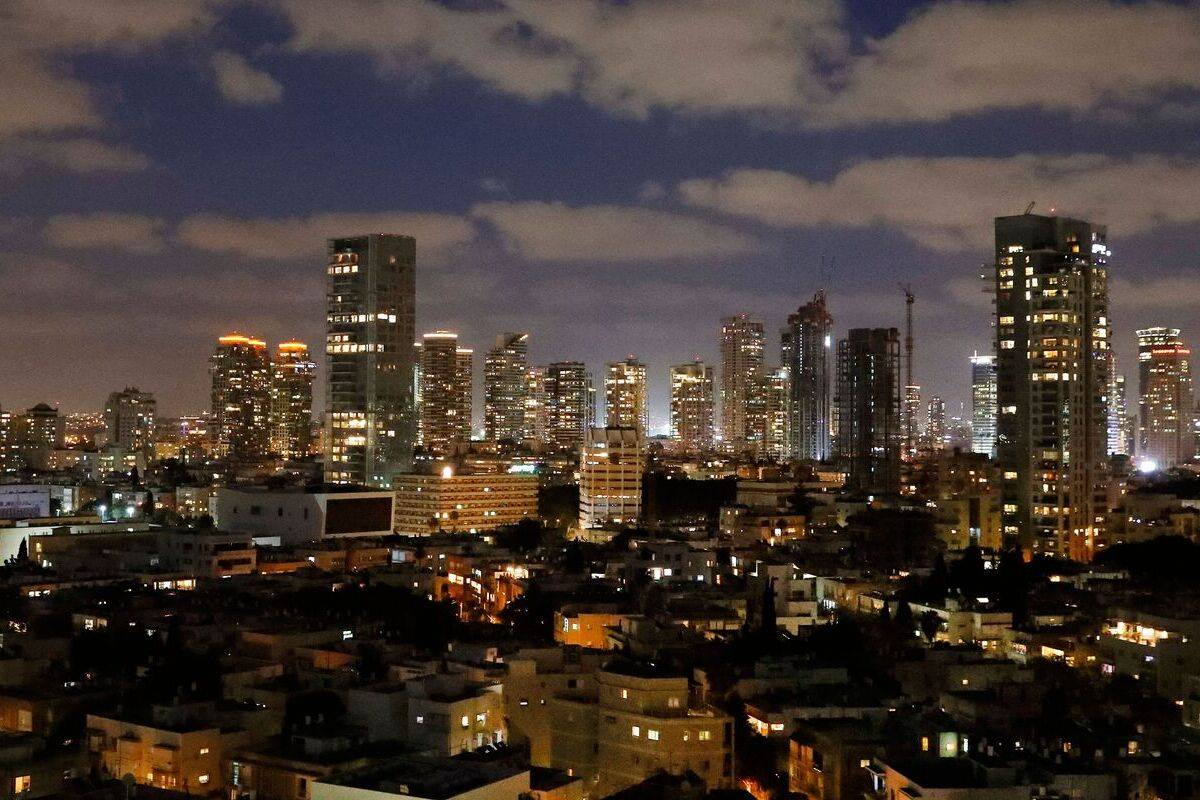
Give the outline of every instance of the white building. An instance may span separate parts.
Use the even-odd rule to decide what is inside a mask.
[[[359,491],[331,492],[294,489],[273,490],[262,487],[224,487],[217,490],[215,506],[215,522],[219,529],[249,534],[256,538],[277,538],[284,545],[336,537],[366,537],[391,535],[394,494],[390,491]]]
[[[636,524],[640,518],[643,468],[642,439],[636,428],[590,428],[581,451],[579,487],[579,528],[586,529]]]

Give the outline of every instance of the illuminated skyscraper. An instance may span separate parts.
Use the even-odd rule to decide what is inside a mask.
[[[1080,220],[1027,214],[995,219],[995,268],[997,383],[997,458],[1003,486],[1003,530],[1006,548],[1018,545],[1026,552],[1054,554],[1088,562],[1103,543],[1105,502],[1109,328],[1107,280],[1108,247],[1105,227]]]
[[[546,443],[548,434],[548,420],[546,390],[547,368],[543,366],[531,366],[526,369],[525,378],[523,437],[536,442]]]
[[[11,412],[0,409],[0,474],[16,472],[20,466],[20,459],[18,445],[16,440],[15,421]]]
[[[1190,349],[1185,347],[1178,328],[1154,327],[1137,331],[1139,367],[1139,426],[1138,459],[1143,469],[1167,469],[1192,460],[1195,455],[1195,441],[1193,429],[1193,417],[1195,405],[1189,361]]]
[[[926,424],[923,438],[926,449],[933,450],[943,449],[946,439],[946,409],[944,400],[939,395],[933,395],[930,399],[927,408]]]
[[[649,427],[646,366],[631,355],[622,361],[609,363],[605,379],[606,423],[608,427],[636,428],[641,436],[645,437]]]
[[[564,451],[577,451],[594,422],[595,393],[591,377],[582,362],[557,362],[547,366],[544,385],[547,440],[553,446]]]
[[[278,343],[272,366],[271,389],[271,450],[290,460],[300,459],[308,455],[311,443],[313,387],[316,365],[310,360],[307,345],[297,341]]]
[[[904,442],[902,450],[902,459],[911,460],[915,458],[920,444],[920,433],[923,428],[922,416],[921,385],[906,385],[903,390],[902,411],[901,416]]]
[[[693,362],[673,366],[670,371],[671,385],[671,436],[686,452],[702,452],[712,449],[714,441],[714,402],[713,369],[698,359]]]
[[[834,444],[835,461],[847,474],[847,489],[870,494],[895,494],[899,490],[900,456],[903,440],[900,416],[900,341],[897,329],[858,329],[850,329],[847,337],[838,342],[837,377],[835,404],[837,434]]]
[[[527,346],[529,334],[524,332],[506,333],[497,337],[494,346],[487,354],[484,366],[484,436],[490,440],[522,440],[526,434],[526,400],[528,395],[527,374]]]
[[[722,319],[720,338],[721,364],[721,432],[723,448],[736,454],[748,450],[752,445],[752,432],[748,429],[747,410],[748,404],[755,389],[761,386],[764,372],[764,333],[762,323],[743,314]]]
[[[972,383],[971,446],[973,452],[995,458],[995,449],[997,408],[996,393],[996,360],[994,356],[975,354],[970,358]]]
[[[327,356],[325,426],[327,432],[324,464],[326,482],[356,484],[389,488],[394,473],[411,469],[416,430],[414,398],[415,270],[416,241],[412,237],[384,234],[329,239],[326,292]]]
[[[111,393],[105,405],[105,426],[109,442],[127,450],[141,450],[151,446],[154,438],[156,411],[156,401],[151,393],[141,391],[134,387],[127,387],[123,391]]]
[[[792,401],[793,397],[791,372],[787,366],[772,369],[764,376],[760,392],[762,412],[761,433],[755,428],[755,439],[761,442],[758,452],[761,457],[776,461],[788,460],[791,448]]]
[[[212,392],[212,417],[209,429],[216,455],[240,461],[261,459],[269,451],[270,379],[270,362],[265,341],[238,334],[230,334],[220,338],[211,362]]]
[[[823,289],[790,317],[781,337],[782,365],[790,371],[790,409],[788,455],[801,460],[827,460],[830,454],[830,367],[832,343],[831,334],[833,320],[826,307],[826,297]]]
[[[1133,438],[1132,431],[1135,426],[1131,425],[1125,377],[1116,370],[1115,354],[1111,354],[1108,392],[1107,450],[1109,455],[1133,455]]]
[[[458,334],[446,330],[423,334],[421,346],[420,427],[422,446],[435,453],[449,453],[456,442],[469,441],[471,432],[471,378],[472,350],[458,347]]]

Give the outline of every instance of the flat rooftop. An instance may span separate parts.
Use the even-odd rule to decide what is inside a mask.
[[[372,791],[421,797],[431,800],[444,800],[528,772],[528,769],[456,759],[409,756],[396,759],[365,769],[344,774],[321,781],[326,784],[356,788]]]

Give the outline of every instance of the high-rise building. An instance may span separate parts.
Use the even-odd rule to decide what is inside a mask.
[[[582,362],[555,362],[547,366],[544,386],[547,440],[552,446],[565,451],[577,451],[581,446],[585,436],[594,423],[595,393],[591,377]]]
[[[714,403],[713,368],[698,359],[692,362],[673,366],[670,371],[671,387],[671,437],[687,452],[703,452],[711,449],[714,442]]]
[[[316,366],[309,356],[307,344],[296,341],[278,343],[271,368],[271,451],[291,460],[301,459],[309,454],[311,442],[313,388]]]
[[[527,381],[527,350],[529,334],[524,332],[502,334],[496,337],[495,344],[486,357],[484,367],[484,437],[493,441],[506,440],[519,441],[526,437],[526,404],[529,387]]]
[[[920,433],[923,428],[921,390],[921,385],[910,384],[905,386],[903,392],[901,415],[904,442],[902,452],[902,457],[910,461],[916,458],[920,443]]]
[[[642,437],[646,436],[649,426],[646,366],[631,354],[625,360],[608,363],[605,384],[606,423],[607,427],[636,428]]]
[[[1137,330],[1139,369],[1139,437],[1137,455],[1142,469],[1167,469],[1192,460],[1196,454],[1193,421],[1195,405],[1190,368],[1190,349],[1186,347],[1177,328],[1154,327]]]
[[[903,440],[900,416],[900,339],[896,328],[874,329],[850,329],[847,337],[838,343],[835,407],[837,434],[834,445],[835,462],[847,473],[847,489],[870,494],[896,494],[899,489],[900,457]]]
[[[1133,440],[1132,433],[1133,427],[1130,423],[1130,417],[1125,376],[1116,370],[1115,354],[1111,359],[1108,389],[1108,398],[1107,447],[1109,455],[1133,455]]]
[[[801,460],[827,460],[830,454],[830,365],[832,344],[831,333],[833,320],[826,307],[826,296],[823,290],[817,292],[811,300],[788,317],[781,343],[782,364],[790,372],[790,409],[788,455]]]
[[[110,393],[105,405],[104,418],[108,441],[126,450],[141,450],[151,446],[154,438],[156,413],[156,402],[153,394],[141,391],[134,387],[127,387],[122,391]]]
[[[448,453],[456,442],[470,441],[471,383],[470,379],[472,354],[470,350],[459,347],[457,333],[445,331],[436,331],[422,335],[420,354],[420,433],[422,446],[434,453]]]
[[[637,428],[589,428],[580,455],[579,510],[579,527],[585,529],[633,525],[640,519],[641,509],[643,464],[642,457],[643,440]]]
[[[415,275],[416,240],[412,237],[386,234],[369,234],[328,240],[326,311],[327,351],[324,470],[326,482],[389,488],[395,472],[410,470],[417,429],[414,400]]]
[[[211,423],[209,429],[217,456],[240,461],[261,459],[269,450],[269,418],[271,406],[270,384],[271,370],[265,341],[239,334],[230,334],[219,338],[217,347],[211,360]]]
[[[541,443],[547,442],[548,422],[546,387],[547,368],[543,366],[529,366],[524,374],[525,389],[523,407],[524,411],[523,422],[523,438]]]
[[[982,356],[977,353],[970,358],[972,387],[971,440],[971,448],[973,452],[994,458],[995,454],[997,407],[996,360],[994,356],[986,355]]]
[[[471,348],[459,347],[456,351],[456,375],[459,394],[459,412],[460,426],[463,441],[470,441],[473,434],[474,367],[474,354]]]
[[[0,409],[0,474],[12,473],[20,470],[21,462],[16,432],[16,422],[11,412]]]
[[[747,314],[723,318],[720,335],[721,369],[721,436],[724,449],[739,454],[752,446],[752,435],[748,428],[747,411],[749,401],[757,388],[761,386],[764,362],[764,330],[761,322],[750,319]]]
[[[792,451],[791,445],[792,401],[793,396],[791,371],[789,367],[783,366],[769,371],[764,377],[760,392],[763,410],[761,435],[756,432],[755,438],[761,441],[761,455],[773,461],[783,461],[789,458]]]
[[[926,424],[923,437],[925,448],[929,450],[941,450],[945,445],[947,429],[946,424],[946,408],[944,400],[939,395],[932,395],[927,406]]]
[[[1076,219],[1026,214],[995,219],[995,269],[997,384],[997,458],[1003,486],[1003,530],[1006,547],[1019,545],[1023,551],[1061,555],[1087,562],[1104,543],[1108,352],[1110,348],[1107,281],[1108,246],[1105,227]]]

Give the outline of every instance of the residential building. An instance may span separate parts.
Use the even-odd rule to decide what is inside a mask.
[[[595,398],[592,380],[583,362],[555,362],[547,366],[544,387],[547,437],[549,445],[564,451],[577,451],[594,423]]]
[[[671,387],[671,436],[685,452],[697,453],[710,450],[714,443],[714,420],[713,369],[698,359],[692,362],[673,366],[670,371]]]
[[[400,535],[428,535],[437,531],[479,533],[537,517],[538,476],[534,474],[494,473],[472,474],[456,473],[450,466],[435,474],[397,474],[394,479],[395,501],[393,530]]]
[[[458,346],[458,334],[448,331],[437,331],[423,334],[420,349],[420,440],[423,447],[434,453],[449,453],[455,443],[469,441],[471,433],[471,371],[472,351]]]
[[[416,241],[413,237],[387,234],[371,234],[330,239],[327,244],[326,335],[325,472],[326,482],[388,488],[393,474],[410,468],[416,436],[413,343],[415,335],[415,279]]]
[[[762,323],[744,314],[723,318],[720,333],[721,370],[721,435],[723,447],[731,452],[740,453],[752,446],[753,433],[748,425],[747,410],[751,398],[762,382],[764,362],[764,333]]]
[[[1191,349],[1186,347],[1177,328],[1154,327],[1137,330],[1139,369],[1139,437],[1137,455],[1143,469],[1169,469],[1179,464],[1191,461],[1196,455],[1196,443],[1193,428],[1195,405],[1190,366]]]
[[[154,441],[156,410],[156,401],[151,393],[141,391],[134,387],[128,387],[121,391],[111,393],[105,405],[104,417],[108,443],[129,450],[140,450],[150,447]]]
[[[643,466],[643,440],[636,428],[590,428],[581,452],[579,487],[579,527],[584,529],[637,524],[641,514]]]
[[[311,445],[313,389],[316,365],[309,357],[307,344],[296,341],[278,343],[271,367],[271,451],[292,461],[308,456]]]
[[[1133,455],[1134,444],[1133,425],[1131,425],[1125,376],[1115,371],[1115,358],[1110,377],[1108,399],[1108,455]]]
[[[643,438],[648,434],[649,424],[646,366],[634,356],[630,355],[624,361],[608,363],[605,384],[606,418],[606,427],[636,428]]]
[[[220,337],[211,362],[211,434],[217,455],[238,461],[262,459],[269,451],[270,379],[270,363],[266,345],[262,340],[235,333]]]
[[[811,300],[789,316],[782,337],[782,365],[790,371],[790,397],[789,430],[787,454],[795,459],[821,461],[830,458],[830,442],[831,418],[830,407],[832,332],[833,319],[827,309],[825,291],[820,289]]]
[[[526,331],[497,336],[494,346],[487,354],[484,367],[484,437],[493,441],[506,440],[520,441],[526,437],[526,421],[528,390],[528,378],[527,351],[529,335]]]
[[[995,271],[997,383],[997,459],[1002,472],[1005,547],[1019,545],[1023,550],[1088,561],[1103,544],[1104,486],[1107,461],[1107,385],[1109,372],[1108,249],[1106,228],[1086,221],[1030,214],[995,219]]]
[[[899,472],[902,431],[900,424],[900,343],[896,328],[858,329],[849,330],[847,338],[839,341],[835,406],[837,433],[835,441],[835,460],[847,474],[847,489],[869,494],[895,494],[899,488]]]

